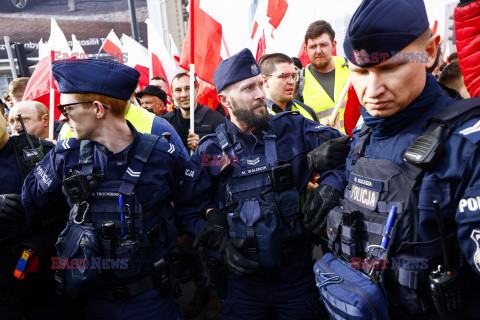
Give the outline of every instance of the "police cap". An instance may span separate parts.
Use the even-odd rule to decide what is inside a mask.
[[[52,62],[52,72],[60,93],[95,93],[126,101],[129,100],[137,85],[140,75],[138,71],[130,67],[117,63],[108,61],[89,59],[69,59],[67,60],[60,60]]]
[[[344,51],[349,61],[355,65],[362,67],[367,67],[372,66],[387,60],[410,44],[424,32],[428,29],[429,25],[424,0],[364,0],[357,9],[352,18],[348,27],[346,37],[344,43]]]
[[[213,80],[217,90],[217,92],[221,92],[225,88],[239,81],[259,75],[261,72],[259,67],[253,55],[249,49],[245,48],[231,57],[220,62],[216,70],[213,75]]]

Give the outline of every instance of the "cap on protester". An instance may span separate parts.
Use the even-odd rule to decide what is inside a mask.
[[[147,85],[144,90],[137,93],[136,96],[137,98],[141,99],[145,94],[158,97],[161,100],[166,104],[167,102],[167,94],[162,89],[157,86],[153,85]]]
[[[138,71],[130,67],[121,64],[108,61],[89,59],[69,59],[67,60],[60,60],[52,62],[52,73],[60,93],[95,93],[126,101],[129,100],[137,85],[140,75]]]
[[[213,80],[217,90],[217,92],[221,92],[225,88],[236,82],[259,75],[261,72],[259,67],[253,55],[249,49],[245,48],[231,57],[220,62],[213,75]]]
[[[412,42],[428,29],[429,25],[425,5],[423,0],[364,0],[357,9],[352,18],[348,27],[346,37],[344,41],[344,51],[349,61],[355,65],[362,67],[367,67],[372,66],[387,60]]]
[[[302,63],[300,59],[296,57],[291,57],[292,60],[295,66],[300,69],[303,69],[303,67]]]

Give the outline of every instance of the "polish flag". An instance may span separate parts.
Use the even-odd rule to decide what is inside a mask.
[[[99,51],[99,52],[103,50],[105,52],[109,54],[115,59],[119,61],[119,62],[123,64],[125,63],[123,53],[123,46],[120,40],[116,34],[115,33],[113,29],[112,29],[107,36],[104,41]]]
[[[180,60],[180,54],[177,47],[176,46],[171,34],[169,34],[170,44],[170,53],[171,55],[175,60],[177,63],[177,67]]]
[[[52,121],[52,129],[53,127],[53,120],[60,118],[60,113],[55,106],[60,103],[60,94],[53,80],[52,71],[52,60],[67,59],[71,58],[72,53],[65,36],[53,17],[51,20],[51,31],[49,39],[46,44],[41,40],[39,44],[39,57],[40,59],[26,87],[23,98],[24,101],[37,101],[42,103],[50,109],[52,115],[52,107],[53,109],[53,115],[50,120]],[[54,89],[51,96],[51,89]]]
[[[150,71],[150,78],[156,76],[161,77],[167,80],[167,86],[168,90],[167,94],[171,95],[171,92],[169,84],[175,76],[179,71],[177,67],[174,59],[167,50],[163,42],[163,38],[149,18],[144,22],[146,22],[147,26],[148,40],[148,49],[150,56],[149,62],[151,62]]]
[[[301,62],[303,67],[305,68],[310,62],[310,61],[307,55],[305,48],[305,40],[302,44],[299,52],[298,57]]]
[[[85,52],[74,34],[72,34],[72,55],[76,57],[77,58],[84,59],[88,58],[88,56]]]
[[[267,12],[267,16],[270,18],[269,22],[273,27],[273,29],[277,29],[284,17],[288,8],[288,4],[286,0],[269,0],[268,3]]]
[[[266,46],[265,33],[263,30],[263,33],[258,42],[256,56],[257,63],[258,62],[260,58],[264,55],[266,51]]]
[[[133,68],[140,72],[140,78],[138,83],[142,88],[148,85],[150,81],[149,72],[150,59],[148,50],[143,46],[132,38],[124,34],[123,33],[122,38],[123,48],[128,58],[125,64]]]
[[[222,59],[221,55],[222,47],[222,25],[203,10],[200,7],[200,2],[206,0],[198,0],[194,2],[194,23],[193,27],[194,37],[194,58],[196,74],[203,80],[213,85],[213,75],[219,63]],[[189,28],[183,44],[179,63],[182,68],[189,70],[191,61],[190,53],[191,37]]]

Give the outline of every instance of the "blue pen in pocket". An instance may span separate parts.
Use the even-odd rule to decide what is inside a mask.
[[[387,218],[385,232],[381,242],[381,248],[382,246],[385,250],[386,249],[390,235],[391,227],[392,227],[396,211],[396,206],[392,206],[390,210]]]
[[[123,198],[122,194],[119,194],[119,204],[121,217],[120,217],[122,222],[124,221],[123,206]],[[123,237],[124,234],[124,230],[122,226],[122,228],[121,232]]]

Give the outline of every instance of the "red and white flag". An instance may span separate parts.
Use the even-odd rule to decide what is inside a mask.
[[[145,87],[150,83],[149,68],[150,62],[148,50],[143,46],[132,38],[124,34],[122,36],[123,49],[127,57],[125,64],[135,69],[140,72],[140,78],[138,83],[141,87]]]
[[[177,47],[176,46],[171,34],[169,34],[170,46],[170,53],[171,55],[177,63],[177,67],[180,60],[180,54]]]
[[[203,10],[200,7],[200,2],[206,0],[198,0],[194,2],[194,23],[193,27],[194,33],[194,58],[196,74],[203,80],[213,85],[213,74],[222,58],[221,59],[222,43],[222,25]],[[189,70],[191,61],[190,52],[191,37],[189,28],[183,44],[179,63],[182,68]]]
[[[72,34],[72,55],[80,59],[84,59],[88,58],[88,56],[74,34]]]
[[[125,62],[124,57],[123,46],[118,37],[115,33],[113,29],[112,29],[107,36],[104,41],[100,49],[99,50],[99,54],[102,50],[105,52],[109,54],[115,59],[119,61],[120,63],[124,64]]]
[[[171,95],[170,87],[169,85],[175,76],[179,71],[177,67],[176,63],[174,59],[167,50],[163,42],[163,38],[158,31],[152,22],[148,19],[145,21],[147,25],[148,41],[148,49],[150,56],[150,78],[157,76],[166,79],[167,81],[168,94]]]
[[[23,100],[31,100],[41,102],[50,109],[58,104],[60,103],[60,94],[53,80],[52,71],[52,60],[63,59],[71,59],[72,53],[65,36],[53,17],[51,20],[51,30],[50,37],[46,45],[42,40],[39,44],[39,56],[40,60],[31,76],[24,93]],[[60,118],[60,112],[54,107],[52,120]],[[54,92],[52,101],[50,94],[50,89],[53,89]]]

